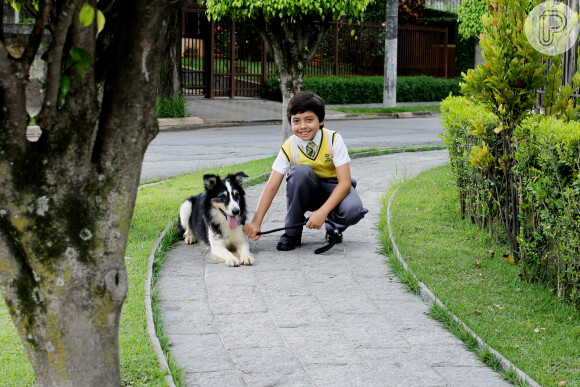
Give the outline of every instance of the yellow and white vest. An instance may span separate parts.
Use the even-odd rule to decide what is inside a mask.
[[[293,168],[299,164],[304,164],[310,166],[319,178],[334,178],[337,176],[335,167],[333,163],[332,150],[332,146],[335,136],[339,133],[322,128],[322,137],[316,153],[313,157],[308,156],[300,146],[298,138],[294,135],[286,140],[282,147],[284,154],[290,163],[290,168]]]

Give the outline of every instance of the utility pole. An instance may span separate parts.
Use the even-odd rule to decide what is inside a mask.
[[[386,0],[386,18],[385,27],[386,31],[385,38],[384,73],[383,107],[395,107],[396,103],[397,68],[397,44],[398,22],[398,0]]]

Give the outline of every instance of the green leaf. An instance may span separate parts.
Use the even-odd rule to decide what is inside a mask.
[[[78,72],[81,77],[84,77],[85,73],[85,68],[82,66],[78,64],[74,65],[75,70]]]
[[[65,75],[61,75],[59,79],[59,85],[60,91],[63,96],[63,97],[67,95],[70,89],[70,79],[69,77]]]
[[[98,28],[97,33],[99,33],[103,30],[105,23],[105,17],[101,11],[99,10],[97,10],[97,24]]]
[[[80,12],[79,17],[80,22],[83,27],[87,27],[91,25],[93,22],[95,18],[95,10],[92,6],[87,3],[84,3],[81,8]]]
[[[64,106],[65,100],[65,96],[61,93],[60,92],[57,98],[57,105],[60,109],[61,108]]]
[[[81,48],[72,48],[69,53],[72,60],[76,63],[81,65],[85,67],[89,67],[92,63],[93,59],[90,53],[89,53],[85,50]]]

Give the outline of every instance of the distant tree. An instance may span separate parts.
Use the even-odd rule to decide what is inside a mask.
[[[264,39],[268,48],[273,54],[283,99],[283,110],[282,114],[283,130],[283,137],[286,138],[292,134],[291,128],[286,119],[286,109],[288,102],[293,95],[302,88],[302,79],[307,66],[320,43],[324,38],[330,27],[330,22],[339,19],[352,21],[360,19],[367,5],[372,0],[336,0],[332,1],[316,0],[305,0],[298,2],[286,0],[265,0],[258,2],[251,0],[204,0],[209,14],[217,19],[229,15],[238,20],[246,20],[252,24]]]
[[[384,76],[383,103],[383,107],[394,107],[396,104],[397,66],[398,26],[398,17],[400,9],[397,5],[397,0],[386,0],[386,7],[385,35]]]
[[[0,290],[34,370],[39,385],[103,386],[120,385],[118,338],[119,318],[128,287],[124,256],[139,180],[142,160],[147,146],[159,131],[155,115],[155,102],[168,16],[177,11],[172,0],[19,0],[34,17],[35,22],[21,52],[9,51],[2,23],[0,30]],[[28,115],[25,94],[30,66],[40,50],[44,29],[50,30],[51,40],[43,59],[47,66],[42,106],[36,120],[42,132],[35,142],[27,138]]]

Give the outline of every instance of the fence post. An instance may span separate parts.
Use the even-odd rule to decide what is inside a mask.
[[[210,25],[209,44],[206,44],[206,48],[210,47],[206,52],[205,59],[205,64],[207,80],[207,89],[206,98],[214,98],[215,91],[214,88],[214,62],[215,40],[215,22],[213,18]]]
[[[235,57],[235,51],[236,47],[235,43],[235,24],[236,24],[233,18],[231,23],[230,44],[230,64],[229,68],[230,78],[230,93],[229,97],[234,99],[235,93],[235,81],[234,77]]]

